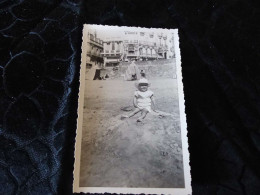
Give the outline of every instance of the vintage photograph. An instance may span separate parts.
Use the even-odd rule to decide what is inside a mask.
[[[74,192],[107,193],[158,193],[181,194],[191,194],[189,158],[182,82],[180,61],[179,40],[177,30],[167,29],[156,29],[93,25],[84,25],[82,48],[82,60],[80,76],[80,85],[77,132],[75,152],[74,181]]]

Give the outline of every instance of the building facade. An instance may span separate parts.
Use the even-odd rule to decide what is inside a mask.
[[[103,57],[102,52],[103,54],[103,41],[99,38],[97,36],[96,32],[92,33],[88,32],[87,41],[87,46],[86,50],[87,52],[86,56],[87,68],[89,68],[93,66],[97,66],[102,67],[104,63]]]
[[[113,66],[117,65],[121,61],[125,61],[138,60],[142,61],[146,60],[169,59],[174,57],[173,38],[173,34],[169,37],[166,36],[168,35],[143,32],[139,32],[125,31],[124,36],[112,38],[107,39],[103,41],[103,47],[104,49],[102,55],[104,58],[104,66]]]
[[[122,39],[118,38],[110,38],[103,41],[103,45],[104,49],[102,54],[104,61],[104,66],[114,66],[118,65],[119,62],[122,61],[122,57],[124,56],[124,43]]]

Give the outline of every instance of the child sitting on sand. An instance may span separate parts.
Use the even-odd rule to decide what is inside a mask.
[[[148,89],[149,85],[148,80],[144,78],[142,78],[136,83],[137,91],[135,91],[134,96],[133,103],[135,108],[133,112],[132,112],[128,115],[122,115],[121,119],[128,118],[129,118],[140,112],[141,112],[141,116],[137,119],[137,122],[140,122],[146,117],[147,113],[152,111],[151,107],[153,106],[154,109],[155,103],[154,97],[152,91]]]

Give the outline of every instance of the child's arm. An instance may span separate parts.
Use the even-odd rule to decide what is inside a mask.
[[[154,96],[151,96],[152,109],[155,111],[156,109],[155,99]]]
[[[137,100],[136,96],[134,96],[133,101],[134,108],[135,107],[137,107]]]

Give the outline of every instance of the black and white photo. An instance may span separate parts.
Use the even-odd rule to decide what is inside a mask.
[[[94,25],[84,25],[82,48],[82,59],[80,75],[80,84],[77,132],[75,152],[74,179],[73,188],[75,192],[104,193],[139,193],[162,194],[191,194],[191,184],[188,147],[181,68],[178,33],[177,29],[156,29]]]

